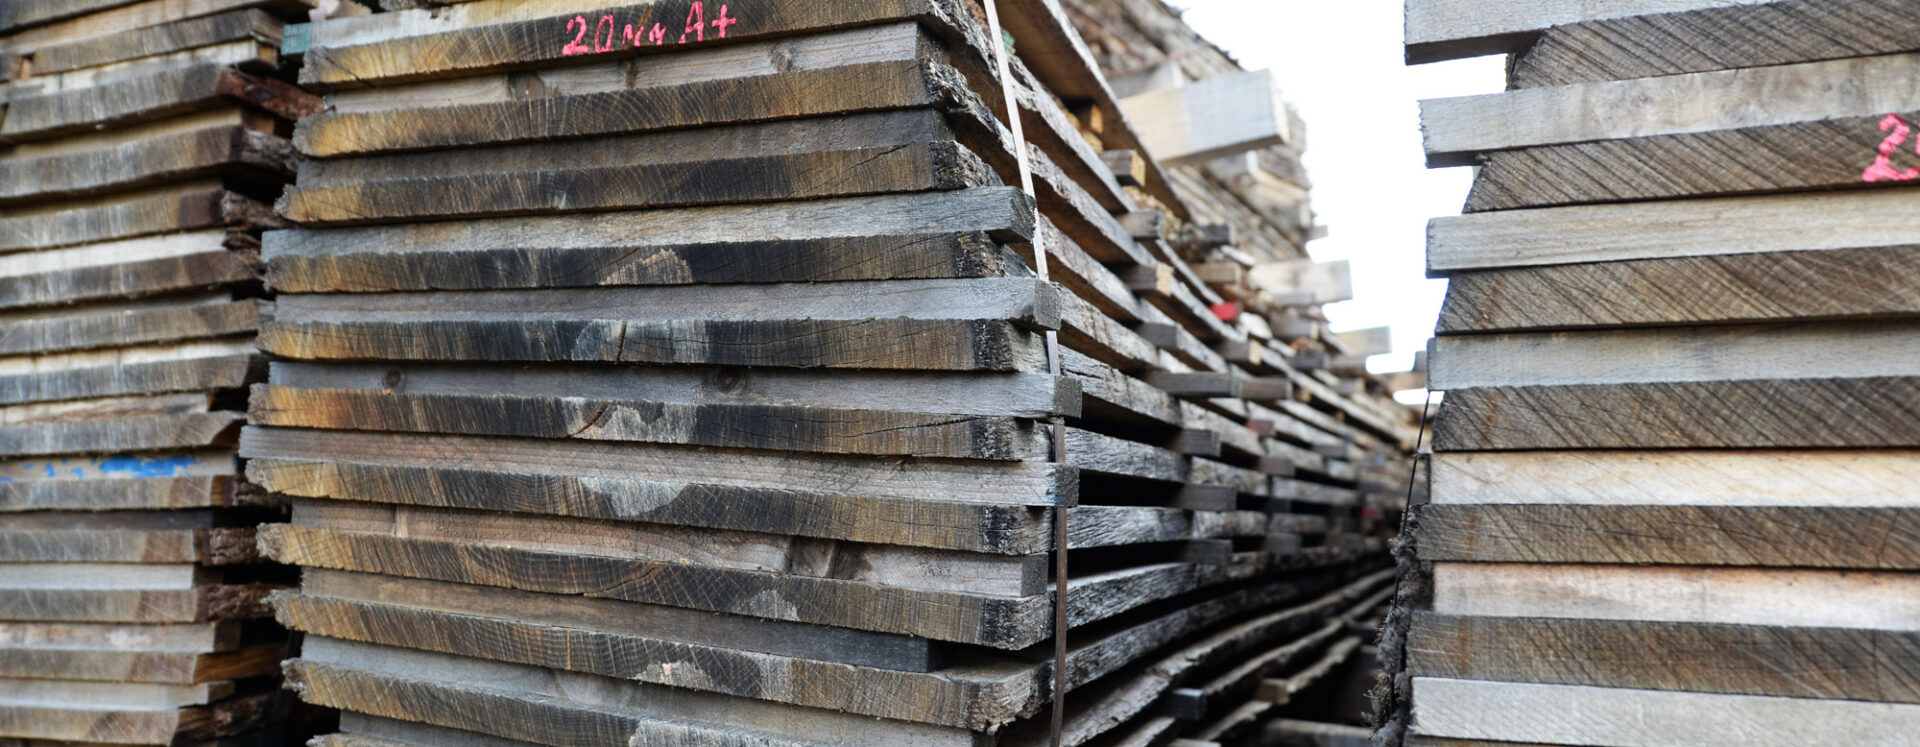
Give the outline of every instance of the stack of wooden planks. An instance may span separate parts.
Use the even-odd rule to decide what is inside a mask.
[[[276,78],[283,20],[304,21],[311,4],[290,0],[13,0],[0,4],[0,739],[177,745],[267,732],[284,702],[276,675],[288,641],[262,602],[267,592],[292,580],[291,569],[266,564],[256,550],[255,526],[285,511],[238,476],[235,453],[248,386],[266,375],[253,335],[273,306],[262,298],[258,234],[279,224],[270,207],[292,176],[291,122],[316,108],[319,100]]]
[[[1433,386],[1448,391],[1433,434],[1432,501],[1412,518],[1414,555],[1393,635],[1406,634],[1387,743],[1439,747],[1490,744],[1682,746],[1912,744],[1920,728],[1920,539],[1914,477],[1920,470],[1920,295],[1920,195],[1913,141],[1920,6],[1905,0],[1670,0],[1635,2],[1420,0],[1408,4],[1408,58],[1417,61],[1511,51],[1510,91],[1423,104],[1427,153],[1436,165],[1479,164],[1466,214],[1431,224],[1429,270],[1452,279],[1430,361]]]
[[[1292,366],[1293,350],[1248,331],[1169,246],[1190,215],[1156,163],[1146,160],[1111,93],[1053,0],[1002,1],[1003,44],[985,8],[959,0],[586,2],[564,12],[543,4],[483,1],[317,22],[287,43],[326,110],[300,121],[293,142],[307,159],[278,209],[300,228],[267,233],[262,251],[277,307],[259,342],[276,359],[240,442],[249,479],[292,501],[292,521],[262,530],[262,550],[304,570],[300,589],[273,596],[277,619],[307,636],[287,678],[306,700],[344,711],[332,744],[1045,744],[1054,697],[1055,607],[1065,612],[1065,744],[1164,744],[1325,657],[1391,591],[1384,545],[1405,495],[1415,420],[1372,396],[1343,396],[1340,377]],[[1067,578],[1051,572],[1064,514]]]

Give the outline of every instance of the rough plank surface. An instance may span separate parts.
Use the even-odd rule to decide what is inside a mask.
[[[1418,551],[1423,560],[1538,563],[1547,562],[1802,567],[1806,568],[1913,569],[1920,563],[1920,512],[1903,508],[1862,508],[1757,506],[1674,506],[1434,505],[1420,512]]]
[[[1602,3],[1580,0],[1412,0],[1406,4],[1406,58],[1410,65],[1472,56],[1522,51],[1539,33],[1554,26],[1592,20],[1762,3],[1770,0],[1618,0]]]
[[[1477,451],[1526,449],[1902,447],[1920,445],[1920,425],[1909,413],[1920,412],[1920,378],[1863,378],[1818,380],[1775,380],[1466,389],[1448,392],[1435,426],[1434,443],[1438,451]]]
[[[1717,381],[1920,376],[1920,324],[1910,320],[1884,320],[1871,324],[1813,323],[1531,333],[1440,336],[1431,342],[1429,386],[1438,390],[1515,386],[1545,386]]]
[[[1920,247],[1903,246],[1882,248],[1796,251],[1605,262],[1452,273],[1439,321],[1438,333],[1513,331],[1535,329],[1722,323],[1920,315]]]
[[[1421,613],[1415,617],[1408,648],[1409,671],[1416,676],[1884,702],[1920,703],[1920,681],[1912,670],[1920,658],[1920,633],[1895,631],[1535,618],[1467,617]]]
[[[1790,451],[1563,451],[1456,453],[1434,455],[1430,464],[1434,504],[1489,505],[1547,504],[1601,506],[1791,506],[1846,508],[1920,508],[1920,493],[1911,489],[1920,479],[1920,452],[1896,450],[1798,450]]]

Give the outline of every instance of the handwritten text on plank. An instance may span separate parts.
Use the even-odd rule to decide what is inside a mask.
[[[1912,127],[1906,120],[1896,114],[1889,114],[1878,124],[1881,131],[1890,131],[1878,147],[1878,155],[1873,164],[1865,169],[1862,174],[1863,181],[1871,183],[1881,181],[1905,181],[1920,178],[1920,167],[1911,167],[1904,170],[1896,170],[1892,164],[1891,158],[1903,145],[1911,133]],[[1916,152],[1920,152],[1920,143],[1916,143]]]
[[[716,39],[726,39],[730,27],[740,21],[730,14],[730,6],[722,2],[710,18],[705,2],[698,0],[692,3],[676,37],[671,37],[669,27],[657,22],[649,25],[643,17],[638,25],[618,23],[612,14],[604,14],[595,22],[590,22],[584,15],[567,19],[562,56],[608,52],[618,48],[631,48],[645,46],[665,46],[670,37],[675,45],[706,41],[710,33]]]

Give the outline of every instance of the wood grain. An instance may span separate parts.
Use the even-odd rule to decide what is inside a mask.
[[[144,343],[224,337],[252,331],[259,325],[263,309],[270,314],[272,306],[254,299],[234,302],[142,310],[111,311],[10,324],[0,331],[0,355],[59,352]]]
[[[1807,568],[1914,569],[1920,562],[1920,512],[1913,509],[1764,506],[1665,506],[1433,505],[1420,512],[1418,551],[1423,559],[1478,562],[1663,564],[1803,567]]]
[[[124,194],[98,199],[64,203],[52,208],[0,211],[0,252],[68,246],[204,228],[236,226],[272,226],[279,223],[269,207],[237,193],[224,190],[217,182],[192,182],[185,185]]]
[[[0,160],[0,204],[20,204],[96,194],[104,191],[142,187],[167,181],[225,175],[248,177],[286,178],[292,176],[292,145],[281,137],[242,126],[210,127],[152,137],[123,139],[113,146],[43,156]]]
[[[1759,380],[1548,387],[1508,387],[1449,391],[1435,426],[1435,448],[1440,451],[1490,451],[1523,449],[1900,447],[1920,445],[1920,429],[1911,413],[1920,412],[1920,381],[1909,377],[1813,380]]]
[[[1920,314],[1920,246],[1820,251],[1792,251],[1590,263],[1453,273],[1440,315],[1439,333],[1514,331],[1570,328],[1888,317]],[[1670,291],[1684,286],[1684,294]]]
[[[1870,324],[1816,322],[1772,325],[1734,325],[1625,330],[1593,330],[1440,336],[1431,342],[1430,387],[1440,390],[1517,386],[1544,386],[1768,380],[1835,379],[1920,376],[1920,323],[1910,320],[1883,320]]]
[[[1592,20],[1761,3],[1768,0],[1623,0],[1597,5],[1586,0],[1498,0],[1494,5],[1482,0],[1414,0],[1406,5],[1406,54],[1409,65],[1473,56],[1520,51],[1539,33],[1554,26]]]
[[[1899,0],[1789,0],[1777,2],[1642,14],[1556,25],[1545,30],[1531,47],[1516,57],[1509,76],[1510,87],[1527,88],[1776,65],[1920,50],[1920,9]]]
[[[1910,488],[1920,477],[1920,453],[1906,450],[1795,450],[1687,451],[1556,451],[1457,453],[1435,455],[1430,462],[1434,504],[1487,505],[1680,506],[1791,506],[1845,508],[1920,508],[1920,497]]]
[[[1920,633],[1895,631],[1595,620],[1471,617],[1418,613],[1410,633],[1408,671],[1416,676],[1824,699],[1909,703],[1920,702],[1920,682],[1910,669],[1920,658]]]

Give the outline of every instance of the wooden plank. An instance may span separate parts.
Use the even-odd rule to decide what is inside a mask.
[[[1920,629],[1913,587],[1920,579],[1913,574],[1895,572],[1699,567],[1553,564],[1545,565],[1440,562],[1435,564],[1433,611],[1440,614],[1504,617],[1542,617],[1905,631]]]
[[[157,623],[179,623],[264,617],[266,613],[262,600],[273,588],[263,585],[210,585],[185,590],[101,589],[0,589],[0,613],[12,621],[39,621]]]
[[[244,9],[123,31],[34,49],[31,58],[32,71],[36,76],[98,66],[227,42],[252,39],[268,45],[278,46],[283,23],[268,12],[256,9]]]
[[[1028,329],[1057,326],[1058,300],[1049,287],[1026,279],[764,286],[752,295],[695,286],[474,294],[452,293],[339,296],[280,296],[274,321],[261,329],[260,348],[287,357],[313,359],[548,361],[564,360],[944,370],[1037,371],[1042,366],[1039,336]]]
[[[865,63],[830,68],[529,100],[370,111],[322,113],[305,119],[295,134],[295,144],[302,152],[317,158],[395,150],[511,143],[553,138],[584,137],[884,109],[929,106],[965,85],[951,69],[912,61]],[[645,117],[625,116],[627,112],[647,112]]]
[[[1550,386],[1777,379],[1896,377],[1920,374],[1920,325],[1910,321],[1883,320],[1870,325],[1825,323],[1444,336],[1433,338],[1429,385],[1440,390],[1512,386]]]
[[[261,7],[275,13],[300,15],[317,4],[312,0],[144,0],[136,3],[131,0],[19,0],[8,5],[0,30],[9,31],[9,48],[33,48],[64,40],[86,38],[179,21],[238,8]],[[110,8],[121,8],[111,13],[99,12]]]
[[[1824,193],[1723,198],[1614,205],[1577,206],[1477,214],[1435,219],[1429,227],[1428,273],[1442,275],[1461,270],[1791,251],[1807,251],[1909,246],[1920,221],[1908,226],[1905,216],[1920,215],[1920,190],[1873,190]],[[1540,243],[1540,235],[1555,235],[1555,242]]]
[[[41,424],[135,416],[173,415],[209,412],[213,407],[210,392],[181,392],[168,394],[117,397],[15,405],[0,408],[0,425]],[[77,478],[106,476],[117,470],[107,469],[106,463],[92,464],[83,462],[73,474]],[[30,460],[24,463],[17,461],[0,462],[0,471],[31,478],[36,468]],[[185,467],[199,467],[200,460],[189,458],[180,463]]]
[[[1010,259],[992,242],[1030,239],[1034,218],[1031,202],[1015,188],[992,188],[912,195],[894,195],[762,205],[736,205],[595,215],[508,218],[315,231],[270,232],[263,243],[273,286],[284,292],[425,290],[460,289],[904,279],[919,277],[985,277],[1028,274],[1017,258]]]
[[[244,417],[241,413],[215,412],[167,416],[122,418],[114,420],[26,425],[0,426],[0,453],[11,455],[77,454],[111,454],[120,452],[191,448],[230,443]]]
[[[1634,137],[1694,133],[1920,110],[1920,96],[1913,93],[1915,54],[1864,57],[1755,68],[1508,91],[1503,93],[1422,101],[1422,127],[1430,165],[1465,165],[1475,153],[1522,147]]]
[[[1820,745],[1880,743],[1895,744],[1920,728],[1920,706],[1751,696],[1423,678],[1413,680],[1416,708],[1414,729],[1420,733],[1440,736],[1585,745],[1631,745],[1635,747],[1716,747],[1764,743]]]
[[[63,679],[186,685],[245,678],[278,675],[279,661],[287,654],[285,645],[262,645],[231,652],[203,653],[179,651],[99,651],[75,648],[27,647],[0,649],[0,676],[40,679]]]
[[[434,12],[406,11],[381,19],[332,21],[317,28],[312,46],[305,51],[300,83],[315,90],[384,85],[428,78],[455,77],[509,69],[554,67],[557,63],[603,62],[743,44],[902,20],[916,20],[936,26],[974,23],[954,3],[923,0],[895,0],[844,7],[822,8],[791,0],[761,4],[750,11],[735,9],[737,22],[711,26],[721,18],[716,14],[700,32],[691,32],[690,4],[676,0],[669,2],[597,2],[583,11],[582,23],[591,22],[623,32],[630,28],[641,32],[641,38],[595,29],[602,39],[589,44],[568,44],[576,34],[575,12],[556,13],[554,8],[530,8],[516,12],[495,4],[482,10],[454,8]],[[652,42],[648,22],[664,24],[665,45]],[[678,43],[683,30],[690,32],[684,43]]]
[[[202,231],[61,249],[0,256],[0,309],[74,303],[92,300],[134,298],[177,291],[208,288],[254,280],[258,277],[245,253],[230,251],[221,246],[227,235],[221,231]]]
[[[848,532],[879,532],[890,517],[937,516],[938,511],[916,514],[916,503],[953,503],[977,506],[1072,506],[1078,499],[1077,475],[1073,470],[1043,463],[981,464],[920,460],[877,460],[802,454],[777,455],[630,444],[563,442],[448,436],[427,437],[383,434],[248,428],[240,452],[251,461],[276,460],[302,463],[262,470],[258,477],[274,490],[295,495],[502,510],[664,523],[727,526],[732,522],[751,522],[745,528],[774,526],[791,515],[797,529],[823,531],[839,523]],[[989,544],[1022,542],[1025,532],[1016,525],[977,540]],[[971,523],[945,529],[933,522],[924,528],[929,538],[980,529]],[[909,521],[898,536],[917,537],[919,530]],[[976,516],[1003,517],[1018,515],[990,511]],[[854,521],[864,511],[875,517],[872,521]],[[766,489],[771,482],[789,493]]]
[[[1920,477],[1920,464],[1909,451],[1828,450],[1824,451],[1587,451],[1456,453],[1434,455],[1430,461],[1434,504],[1626,506],[1784,506],[1846,508],[1920,508],[1920,498],[1910,488]]]
[[[1920,633],[1895,631],[1535,618],[1468,617],[1418,613],[1410,631],[1408,671],[1415,676],[1628,688],[1920,704],[1920,692],[1909,669],[1920,657]]]
[[[1876,160],[1877,150],[1897,127],[1920,119],[1920,113],[1902,112],[1696,133],[1625,138],[1497,151],[1485,155],[1464,211],[1469,212],[1587,203],[1847,188],[1868,185],[1899,186],[1908,173],[1909,158],[1903,155],[1882,163]]]
[[[1591,20],[1676,12],[1716,7],[1759,4],[1769,0],[1619,0],[1601,5],[1582,0],[1495,0],[1492,5],[1483,0],[1415,0],[1406,6],[1406,50],[1409,65],[1479,55],[1522,51],[1536,35],[1551,27]]]
[[[258,327],[263,309],[270,315],[272,304],[250,299],[226,303],[86,314],[10,324],[0,331],[0,354],[44,353],[175,340],[221,337],[252,331]]]
[[[0,120],[0,142],[26,142],[211,108],[231,101],[257,107],[289,121],[320,110],[319,99],[289,84],[270,78],[247,75],[217,64],[200,64],[100,84],[12,97],[4,120]]]
[[[578,168],[551,166],[536,171],[513,169],[492,173],[350,181],[301,182],[283,197],[283,213],[291,220],[310,226],[347,225],[425,218],[539,214],[851,196],[866,194],[947,190],[993,185],[999,182],[976,157],[955,142],[943,141],[842,150],[638,165],[614,163]],[[654,147],[642,141],[625,144],[642,149]],[[554,146],[572,151],[575,145]],[[475,162],[492,163],[492,157]]]
[[[1264,70],[1223,74],[1178,87],[1141,93],[1119,101],[1147,152],[1162,165],[1172,167],[1201,163],[1214,159],[1288,143],[1293,138],[1286,103],[1279,95],[1272,71]]]
[[[200,355],[143,360],[138,356],[112,357],[114,353],[136,351],[140,349],[102,351],[106,354],[89,366],[53,367],[23,372],[0,367],[0,405],[129,395],[239,388],[246,385],[261,363],[257,355],[244,353],[221,355],[224,350],[208,351]]]
[[[1434,445],[1439,452],[1526,449],[1656,448],[1898,447],[1915,445],[1920,434],[1905,413],[1920,405],[1920,378],[1863,378],[1859,379],[1774,380],[1465,389],[1449,391],[1434,429]]]
[[[1605,563],[1756,566],[1818,568],[1913,569],[1920,560],[1920,514],[1911,509],[1761,506],[1674,506],[1434,505],[1420,512],[1418,553],[1423,560],[1535,563]]]
[[[79,197],[105,190],[143,187],[166,181],[226,175],[249,176],[292,176],[292,146],[287,140],[243,126],[218,126],[146,137],[124,137],[107,147],[35,157],[22,156],[0,161],[0,203],[11,204],[45,201],[61,197]]]
[[[973,747],[968,732],[789,706],[523,666],[314,638],[288,669],[288,681],[313,703],[379,716],[421,722],[547,744],[589,744],[675,742],[692,745],[794,747],[826,740],[875,747],[900,744]]]
[[[1892,0],[1788,0],[1776,2],[1631,16],[1560,25],[1545,30],[1525,53],[1517,56],[1510,75],[1511,86],[1525,88],[1774,65],[1920,50],[1920,17],[1912,5]]]
[[[76,245],[196,229],[232,226],[270,226],[278,223],[270,207],[239,194],[223,189],[218,182],[192,182],[181,185],[164,187],[84,201],[67,201],[54,208],[0,211],[0,252]]]
[[[179,530],[130,531],[107,528],[87,528],[83,526],[66,530],[35,529],[28,531],[0,530],[0,562],[45,563],[199,563],[205,565],[220,565],[255,562],[259,558],[254,546],[254,531],[249,527]]]
[[[842,670],[849,666],[895,673],[927,673],[953,669],[937,645],[925,639],[807,625],[620,601],[559,596],[492,588],[307,568],[300,594],[282,593],[270,600],[281,620],[304,620],[339,631],[360,630],[352,635],[311,630],[322,635],[353,638],[407,636],[381,627],[348,626],[325,615],[307,615],[298,608],[337,604],[355,604],[449,613],[457,616],[499,619],[529,626],[600,632],[651,639],[659,646],[676,647],[682,652],[731,650],[735,654],[763,654],[767,657],[810,660]],[[668,667],[647,676],[650,680],[674,683],[683,681]],[[633,661],[665,661],[677,655],[661,649],[661,655],[633,654]],[[408,647],[435,650],[448,642]],[[694,668],[683,673],[693,677],[706,669]],[[979,681],[991,681],[992,666],[985,677],[973,677]],[[448,653],[466,653],[470,647]]]
[[[1912,291],[1920,281],[1920,248],[1906,246],[1818,251],[1794,251],[1622,261],[1453,273],[1441,312],[1439,333],[1511,331],[1534,329],[1749,322],[1899,316],[1920,313],[1920,300]],[[1684,282],[1690,291],[1682,294],[1660,292]]]
[[[425,394],[333,389],[299,389],[262,385],[255,388],[250,409],[251,422],[273,426],[368,429],[385,431],[649,442],[736,448],[1002,460],[1042,459],[1049,451],[1048,437],[1030,422],[1014,418],[800,406],[709,404],[625,398],[543,397]]]
[[[272,364],[272,385],[304,389],[383,390],[404,394],[641,400],[709,404],[801,407],[905,413],[934,413],[1043,419],[1055,415],[1079,417],[1081,396],[1077,381],[1043,374],[959,374],[919,371],[909,373],[725,368],[696,366],[633,368],[560,366],[453,366],[374,364],[316,364],[283,361]]]
[[[642,602],[971,643],[1001,648],[1021,648],[1045,637],[1044,616],[1051,614],[1046,596],[1016,597],[905,589],[870,583],[551,552],[270,524],[262,529],[262,546],[274,559],[291,564]],[[771,607],[769,600],[785,600]]]
[[[231,478],[216,476],[107,480],[22,480],[15,478],[0,483],[0,512],[59,510],[94,510],[175,509],[233,505],[237,503]]]

